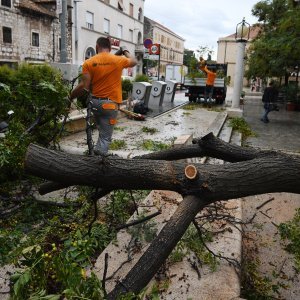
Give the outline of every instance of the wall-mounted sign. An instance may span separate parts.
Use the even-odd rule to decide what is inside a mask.
[[[111,46],[114,46],[119,47],[120,45],[120,40],[116,39],[110,37],[109,39],[110,39]]]

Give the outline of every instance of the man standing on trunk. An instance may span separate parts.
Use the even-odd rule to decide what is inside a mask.
[[[82,80],[70,94],[70,100],[82,95],[84,91],[88,91],[92,93],[92,110],[97,126],[99,133],[98,140],[93,152],[97,155],[106,155],[108,151],[117,117],[118,109],[119,104],[122,102],[122,81],[121,76],[124,68],[132,67],[137,64],[137,60],[129,52],[125,47],[121,47],[119,53],[124,56],[118,56],[111,53],[111,44],[109,38],[101,37],[97,39],[96,48],[96,55],[88,59],[83,63],[82,72]]]

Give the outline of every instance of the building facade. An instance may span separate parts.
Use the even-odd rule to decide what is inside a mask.
[[[116,52],[120,46],[126,46],[130,53],[135,54],[139,62],[136,67],[124,70],[124,75],[133,76],[142,72],[143,38],[144,10],[144,0],[87,0],[81,1],[77,0],[73,0],[73,55],[72,62],[80,66],[84,60],[96,54],[96,40],[100,37],[110,37],[112,46],[112,53]]]
[[[234,86],[234,78],[236,61],[237,51],[237,43],[235,39],[235,34],[232,34],[226,37],[220,38],[219,37],[218,44],[217,59],[217,63],[223,64],[227,64],[227,76],[230,76],[230,86]],[[257,36],[261,28],[257,27],[251,27],[250,30],[249,36],[249,40],[246,45],[245,53],[245,57],[252,40]],[[249,84],[247,80],[245,78],[244,80],[244,85],[245,85]]]
[[[46,0],[0,0],[0,64],[6,64],[11,65],[22,62],[35,63],[51,62],[60,60],[59,52],[60,50],[60,26],[56,10],[56,1]],[[69,55],[71,55],[71,41],[67,46]],[[70,30],[68,36],[70,40]]]
[[[151,73],[152,76],[156,76],[160,73],[160,76],[165,76],[166,69],[166,65],[170,64],[179,65],[183,65],[184,48],[184,44],[185,40],[181,37],[164,26],[155,21],[145,17],[144,20],[144,39],[151,39],[154,44],[160,44],[160,65],[158,71],[158,65],[153,68],[147,68],[147,72],[150,76],[149,71],[154,72],[154,74]]]

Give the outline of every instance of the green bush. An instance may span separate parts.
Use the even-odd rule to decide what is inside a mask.
[[[148,76],[144,74],[137,74],[134,80],[136,82],[150,82],[150,80]]]
[[[48,146],[52,139],[55,143],[57,139],[57,134],[61,125],[61,120],[67,112],[68,106],[66,99],[68,92],[68,86],[63,81],[60,73],[49,66],[45,65],[35,66],[24,64],[13,70],[5,66],[0,67],[0,120],[7,120],[7,112],[12,109],[14,113],[9,123],[9,129],[4,138],[0,139],[0,166],[1,170],[0,179],[1,182],[22,177],[23,173],[23,162],[25,153],[29,143],[36,143],[44,146]],[[27,130],[36,122],[38,124],[30,130]]]
[[[128,97],[129,92],[133,91],[132,90],[133,85],[131,81],[128,79],[123,79],[122,82],[122,97],[123,99],[127,99]]]
[[[292,220],[289,221],[285,223],[281,223],[278,228],[279,228],[280,238],[286,242],[285,250],[294,255],[295,267],[298,272],[300,271],[300,209],[298,208]]]

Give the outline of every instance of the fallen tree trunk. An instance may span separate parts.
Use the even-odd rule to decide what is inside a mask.
[[[194,164],[197,171],[197,177],[191,181],[185,175],[186,162],[171,162],[154,160],[150,161],[143,159],[127,159],[78,156],[47,149],[31,144],[28,149],[25,161],[25,170],[33,175],[67,185],[83,185],[97,187],[108,190],[121,189],[159,189],[176,191],[183,195],[196,195],[211,201],[224,200],[271,192],[283,192],[300,193],[300,187],[298,183],[300,179],[300,157],[288,155],[281,153],[274,153],[250,160],[243,161],[231,164],[219,165],[212,165]]]
[[[133,268],[122,281],[118,283],[112,292],[108,295],[108,299],[116,299],[117,295],[130,291],[138,292],[146,286],[176,245],[197,213],[206,205],[215,201],[239,198],[245,196],[276,192],[285,192],[300,193],[300,160],[299,156],[288,155],[280,152],[262,151],[230,145],[210,136],[206,136],[192,145],[193,150],[187,152],[196,154],[197,147],[202,149],[200,153],[236,163],[221,165],[211,165],[195,164],[189,168],[187,163],[161,160],[153,160],[149,163],[149,159],[158,159],[159,154],[152,154],[134,159],[126,159],[77,156],[45,149],[32,144],[28,149],[25,161],[25,170],[32,174],[55,182],[59,185],[85,185],[98,187],[104,190],[123,189],[159,189],[176,191],[185,196],[175,213]],[[191,146],[181,148],[183,152],[192,147]],[[189,154],[185,152],[180,158]],[[176,150],[177,155],[181,152]]]
[[[189,145],[179,148],[174,148],[152,153],[134,157],[134,159],[164,160],[168,161],[188,158],[208,156],[230,162],[236,162],[250,160],[255,158],[264,157],[277,153],[273,151],[263,151],[252,148],[243,148],[239,146],[227,143],[216,137],[211,133],[210,133],[200,139],[193,139],[193,145]],[[41,195],[47,194],[48,193],[59,189],[68,187],[70,185],[68,183],[54,182],[46,182],[40,186],[39,191]]]

